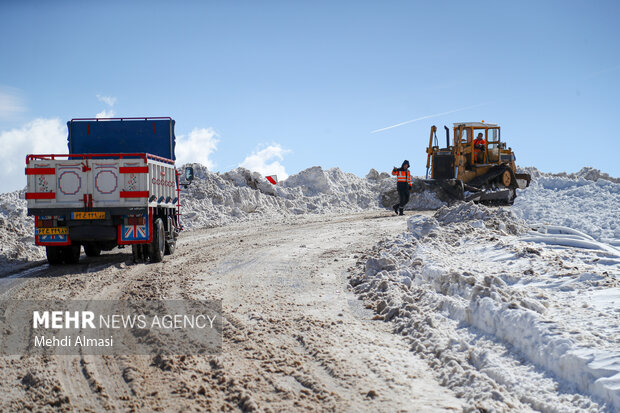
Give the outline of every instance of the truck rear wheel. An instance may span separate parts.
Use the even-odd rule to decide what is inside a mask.
[[[133,260],[135,263],[147,261],[149,257],[149,253],[151,246],[151,244],[138,244],[136,245],[132,245],[132,252]]]
[[[178,233],[172,217],[168,216],[167,227],[168,228],[165,249],[165,255],[171,255],[174,253],[176,246],[176,241]]]
[[[152,242],[150,248],[150,258],[151,262],[161,262],[165,254],[165,246],[166,244],[164,226],[163,222],[161,218],[157,218],[153,224],[153,237]]]
[[[46,246],[46,254],[49,265],[58,265],[62,264],[63,258],[62,251],[62,247],[54,246]]]
[[[67,246],[63,247],[62,253],[63,259],[66,264],[78,264],[81,251],[81,244],[72,244]]]
[[[84,250],[85,254],[89,257],[95,257],[100,256],[101,252],[101,248],[98,247],[94,245],[87,244],[85,245],[84,246]]]

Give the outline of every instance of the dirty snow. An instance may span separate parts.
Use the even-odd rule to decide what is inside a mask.
[[[384,202],[390,207],[396,198],[395,180],[390,174],[372,169],[364,178],[334,168],[326,170],[318,166],[309,168],[289,177],[276,186],[272,185],[261,175],[243,168],[238,168],[222,174],[209,171],[205,166],[193,163],[195,178],[192,184],[181,192],[184,229],[192,229],[217,227],[237,222],[270,219],[281,220],[304,214],[329,214],[360,211],[384,208]],[[0,195],[0,225],[7,230],[2,232],[3,248],[0,252],[0,262],[41,259],[44,255],[42,249],[33,246],[32,231],[33,219],[26,215],[26,202],[19,195],[24,191],[17,191]],[[412,194],[407,210],[435,209],[445,205],[431,193]]]
[[[34,238],[33,234],[34,222],[33,218],[27,216],[27,212],[26,203],[23,199],[23,191],[16,191],[0,195],[0,273],[16,265],[24,264],[29,261],[42,259],[45,257],[44,250],[34,245]]]
[[[467,203],[442,208],[432,216],[415,215],[408,219],[408,231],[396,238],[382,241],[364,264],[364,271],[351,278],[353,288],[382,318],[393,322],[395,331],[409,339],[415,352],[428,360],[440,381],[466,400],[470,409],[561,411],[620,411],[620,254],[617,213],[620,209],[620,184],[604,174],[586,168],[574,176],[536,173],[531,187],[520,192],[513,208],[493,208]]]
[[[407,231],[395,239],[382,241],[365,263],[365,271],[350,279],[357,293],[386,320],[393,320],[396,332],[409,338],[413,351],[425,357],[440,381],[466,400],[471,409],[563,411],[620,411],[620,223],[616,212],[620,211],[620,181],[590,167],[573,174],[547,174],[527,167],[534,178],[530,187],[519,192],[513,208],[491,208],[463,202],[448,208],[431,194],[414,194],[408,209],[439,209],[433,216],[415,215],[408,218]],[[390,175],[372,170],[363,178],[334,169],[309,168],[274,186],[257,174],[241,168],[222,174],[210,172],[204,166],[194,165],[196,179],[184,193],[184,226],[189,229],[220,226],[236,222],[294,219],[295,215],[342,213],[385,208],[393,200],[395,183]],[[0,195],[0,270],[44,258],[44,249],[33,246],[31,218],[26,216],[26,204],[18,191]]]
[[[279,184],[274,186],[261,175],[243,168],[238,168],[222,174],[211,172],[202,165],[194,164],[195,181],[182,193],[184,208],[183,223],[185,228],[191,229],[220,226],[235,222],[242,222],[260,219],[286,219],[296,215],[311,214],[327,214],[362,211],[385,208],[384,203],[389,208],[395,195],[395,179],[385,172],[380,173],[372,168],[364,179],[336,168],[325,170],[317,165],[290,176]],[[407,209],[435,209],[446,204],[437,199],[432,193],[412,194]]]

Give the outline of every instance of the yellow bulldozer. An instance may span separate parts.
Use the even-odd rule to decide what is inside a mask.
[[[514,202],[517,187],[523,189],[530,185],[531,175],[517,173],[514,153],[510,147],[506,148],[506,143],[501,140],[501,129],[499,125],[482,122],[454,123],[452,145],[450,145],[449,127],[444,126],[446,133],[446,147],[440,148],[437,136],[437,127],[432,125],[427,152],[427,165],[425,185],[437,188],[453,200],[473,201],[488,204],[510,205]],[[446,198],[446,195],[439,198]]]

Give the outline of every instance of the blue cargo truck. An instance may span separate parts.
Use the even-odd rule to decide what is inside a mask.
[[[26,157],[27,193],[28,215],[35,217],[35,244],[46,247],[47,259],[50,265],[78,263],[82,246],[87,256],[98,256],[102,251],[130,245],[135,260],[161,261],[165,255],[174,253],[178,235],[182,228],[180,221],[179,174],[175,167],[175,152],[174,120],[170,118],[116,118],[112,119],[73,119],[68,122],[68,154],[33,154]],[[194,172],[188,167],[186,177],[191,181]]]

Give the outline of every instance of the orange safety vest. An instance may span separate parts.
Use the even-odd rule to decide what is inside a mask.
[[[392,175],[397,176],[397,182],[405,182],[409,185],[411,186],[412,182],[410,173],[409,169],[405,171],[396,169],[392,171]]]
[[[478,152],[482,150],[483,149],[477,148],[476,149],[476,145],[483,145],[483,147],[486,143],[484,139],[477,139],[473,141],[474,147],[475,152]]]

